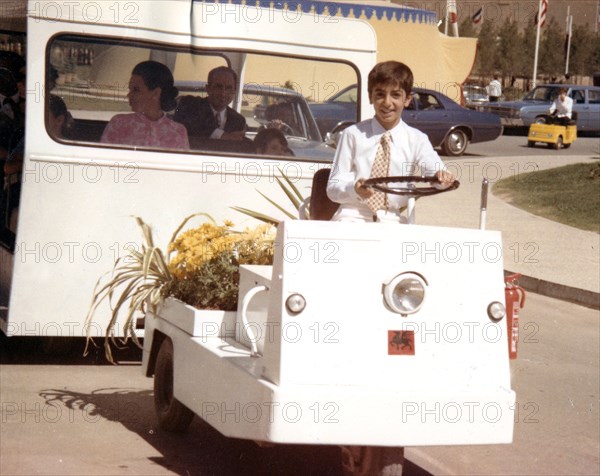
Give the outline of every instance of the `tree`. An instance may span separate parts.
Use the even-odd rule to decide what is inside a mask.
[[[558,78],[564,74],[564,34],[558,25],[555,19],[552,17],[545,27],[545,31],[542,39],[540,43],[539,60],[538,69],[541,73]]]
[[[518,62],[523,53],[521,49],[521,40],[517,23],[511,20],[507,19],[498,31],[499,42],[498,40],[498,63],[497,65],[502,72],[503,76],[514,77],[518,70]]]
[[[536,36],[536,30],[532,24],[524,29],[521,35],[521,47],[520,49],[521,53],[518,58],[518,73],[520,76],[528,78],[532,76]]]
[[[476,69],[480,75],[490,77],[498,67],[498,53],[496,36],[496,29],[493,21],[487,18],[483,22],[478,38],[478,54],[476,64]]]

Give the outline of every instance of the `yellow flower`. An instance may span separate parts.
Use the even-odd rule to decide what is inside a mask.
[[[211,223],[204,223],[200,227],[181,233],[172,244],[169,251],[176,252],[169,264],[169,269],[176,279],[186,279],[206,262],[223,253],[235,254],[237,261],[241,264],[271,264],[273,256],[274,229],[271,225],[263,224],[251,229],[247,229],[242,232],[236,232],[232,230],[234,223],[225,220],[222,226]]]

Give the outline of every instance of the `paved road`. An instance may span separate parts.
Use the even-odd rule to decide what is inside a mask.
[[[79,354],[65,358],[47,358],[35,348],[37,340],[4,340],[0,364],[0,399],[2,411],[0,430],[0,472],[3,476],[32,475],[88,475],[275,476],[338,476],[336,449],[324,447],[287,445],[262,449],[250,442],[224,438],[195,419],[187,435],[166,434],[156,429],[152,397],[152,380],[142,376],[135,352],[123,353],[118,357],[132,363],[119,366],[94,365],[98,359],[93,355],[84,360]],[[513,444],[476,447],[408,448],[407,453],[410,460],[433,474],[461,474],[486,475],[509,474],[547,475],[568,474],[599,474],[599,328],[598,312],[552,299],[530,294],[522,315],[523,340],[519,360],[512,362],[513,386],[517,392],[518,407]],[[429,474],[410,464],[406,476],[424,476]]]
[[[493,141],[473,144],[469,144],[464,157],[472,157],[476,156],[489,157],[502,157],[525,156],[538,157],[550,155],[600,157],[600,138],[588,136],[579,138],[567,149],[562,149],[559,151],[550,150],[546,147],[540,144],[533,148],[527,147],[527,139],[525,135],[506,134]]]

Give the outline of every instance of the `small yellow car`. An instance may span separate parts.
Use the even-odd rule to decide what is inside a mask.
[[[528,135],[528,147],[534,147],[535,143],[538,142],[546,143],[548,147],[553,148],[557,150],[570,147],[571,143],[575,141],[577,137],[577,128],[575,124],[565,126],[557,124],[547,124],[535,123],[530,125]]]

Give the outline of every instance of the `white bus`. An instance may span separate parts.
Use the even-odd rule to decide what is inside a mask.
[[[325,144],[308,109],[307,100],[322,100],[350,84],[358,84],[357,120],[369,113],[365,75],[376,62],[376,35],[371,25],[350,15],[330,15],[322,2],[261,2],[262,6],[226,1],[173,0],[90,2],[32,0],[2,2],[1,47],[21,53],[27,60],[26,105],[26,136],[22,173],[4,181],[12,187],[21,187],[19,204],[4,202],[0,256],[1,329],[7,336],[85,336],[84,321],[95,283],[130,246],[140,243],[140,233],[132,216],[139,216],[152,226],[159,242],[164,244],[185,216],[203,211],[218,220],[228,219],[243,227],[250,218],[231,209],[236,206],[276,213],[257,191],[273,196],[281,193],[274,178],[282,170],[308,196],[313,172],[331,162],[334,151]],[[149,58],[169,66],[182,95],[202,94],[209,69],[226,64],[237,72],[241,80],[233,106],[247,118],[247,137],[251,139],[263,123],[265,108],[280,101],[292,105],[296,130],[286,138],[295,156],[261,156],[249,151],[249,141],[193,141],[190,150],[132,147],[99,143],[102,131],[113,114],[130,111],[126,96],[132,67]],[[63,137],[52,136],[47,121],[50,95],[62,97],[73,121]],[[102,336],[110,312],[99,312],[92,333]]]

